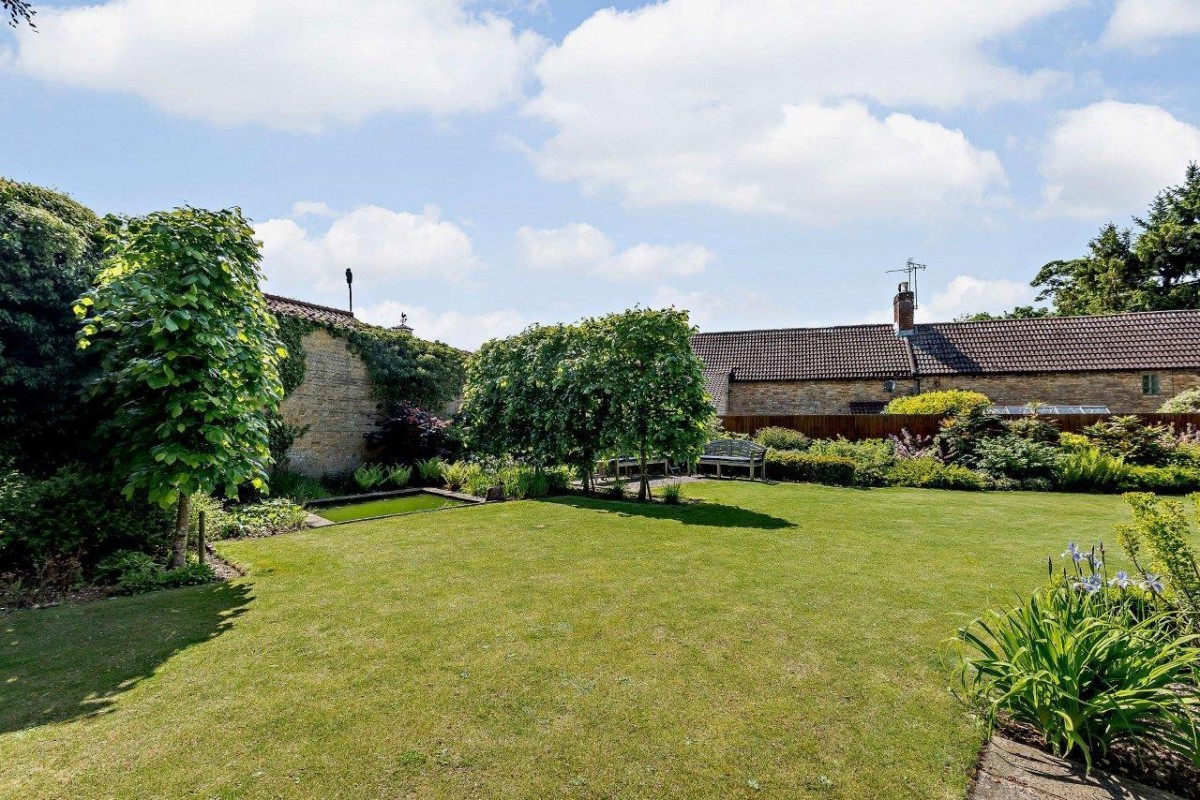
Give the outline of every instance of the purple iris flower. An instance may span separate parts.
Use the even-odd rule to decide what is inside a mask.
[[[1145,572],[1144,579],[1140,584],[1143,588],[1160,595],[1164,592],[1164,584],[1161,577]]]
[[[1132,585],[1133,582],[1125,571],[1120,571],[1116,573],[1116,577],[1109,581],[1109,586],[1115,586],[1121,589],[1125,589]]]
[[[1103,588],[1103,582],[1099,575],[1091,575],[1083,580],[1074,583],[1074,588],[1085,591],[1089,594],[1093,594]]]
[[[1073,562],[1078,563],[1086,557],[1086,554],[1078,548],[1074,542],[1068,544],[1068,548],[1062,555],[1065,557],[1069,556]]]

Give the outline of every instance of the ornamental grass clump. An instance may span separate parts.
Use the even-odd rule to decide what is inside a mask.
[[[675,480],[663,485],[660,490],[660,497],[665,504],[672,505],[678,505],[682,502],[684,493],[682,481]]]
[[[1200,665],[1197,635],[1180,633],[1175,612],[1162,602],[1165,588],[1162,578],[1148,572],[1134,577],[1121,570],[1109,578],[1102,550],[1084,550],[1071,543],[1064,555],[1069,565],[1053,583],[1007,611],[992,611],[958,631],[957,637],[967,648],[960,675],[966,700],[992,724],[1000,717],[1036,728],[1055,755],[1080,754],[1089,768],[1116,743],[1166,748],[1193,760],[1200,760],[1200,699],[1195,682],[1195,671]]]
[[[384,468],[381,465],[369,464],[362,466],[355,470],[353,476],[355,483],[361,491],[368,492],[376,488],[382,484],[386,477]]]

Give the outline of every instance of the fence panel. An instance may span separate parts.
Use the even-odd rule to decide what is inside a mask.
[[[782,427],[798,431],[812,438],[828,439],[840,436],[853,441],[899,435],[905,430],[914,435],[929,436],[937,434],[942,417],[938,415],[862,415],[842,414],[835,415],[742,415],[722,417],[722,424],[727,431],[753,436],[763,427]],[[1179,414],[1145,413],[1136,415],[1148,424],[1164,424],[1181,432],[1189,427],[1200,429],[1200,413]],[[1041,418],[1055,423],[1065,432],[1078,433],[1082,428],[1113,416],[1109,414],[1077,414],[1073,415],[1042,415]],[[1010,419],[1020,418],[1015,415],[1006,415]]]

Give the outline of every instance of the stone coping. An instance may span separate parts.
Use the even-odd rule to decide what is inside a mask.
[[[481,503],[485,501],[475,496],[433,487],[410,487],[404,489],[339,496],[311,500],[303,504],[307,508],[318,508],[328,506],[396,497],[420,493],[428,493],[474,503]]]
[[[1095,769],[1086,775],[1082,765],[1064,760],[1032,747],[995,735],[983,748],[978,772],[969,797],[974,800],[1182,800],[1176,794],[1146,786],[1134,780]]]

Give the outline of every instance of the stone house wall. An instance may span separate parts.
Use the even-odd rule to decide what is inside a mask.
[[[1107,405],[1114,413],[1155,412],[1167,399],[1184,390],[1200,385],[1200,373],[1194,371],[1160,370],[1154,371],[1048,373],[974,376],[963,375],[897,379],[895,394],[884,390],[885,379],[854,380],[730,382],[726,414],[733,415],[807,414],[850,414],[850,402],[886,402],[896,396],[921,391],[956,389],[980,391],[1000,405],[1020,405],[1032,400],[1054,405]],[[1160,394],[1147,396],[1142,394],[1142,377],[1145,373],[1159,375]]]
[[[319,328],[303,336],[303,344],[307,354],[305,380],[283,400],[280,410],[284,421],[291,425],[308,426],[309,430],[295,442],[289,452],[289,469],[313,477],[355,469],[364,462],[366,455],[365,433],[375,429],[378,413],[377,403],[371,395],[372,387],[365,364],[350,351],[347,342]]]

